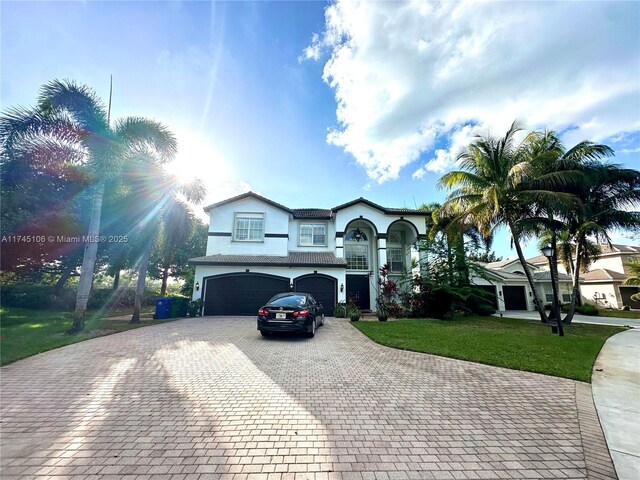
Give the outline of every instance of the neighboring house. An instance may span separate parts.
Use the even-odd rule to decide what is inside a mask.
[[[614,244],[610,245],[605,244],[600,246],[601,254],[589,267],[589,271],[580,275],[580,289],[583,302],[591,303],[601,307],[610,308],[621,308],[628,304],[631,308],[640,309],[640,303],[631,299],[631,295],[640,291],[640,287],[622,285],[629,275],[624,264],[631,262],[634,257],[640,256],[640,246],[634,246]],[[548,261],[543,255],[526,260],[539,268],[548,270]],[[557,267],[560,272],[567,273],[564,265],[560,262]]]
[[[188,262],[196,266],[193,299],[203,298],[203,315],[253,315],[274,294],[291,290],[312,293],[323,305],[330,316],[337,302],[343,302],[350,298],[363,310],[374,310],[378,287],[378,273],[381,266],[388,262],[394,275],[410,270],[412,258],[419,256],[414,246],[415,242],[426,235],[425,217],[431,212],[416,210],[384,207],[362,198],[328,209],[315,208],[293,209],[250,192],[204,207],[210,217],[206,256],[192,259]]]
[[[535,310],[532,293],[519,259],[509,259],[501,261],[484,264],[484,275],[474,275],[471,280],[473,284],[483,288],[492,294],[493,304],[498,311],[513,310]],[[531,270],[538,295],[545,303],[551,304],[553,296],[550,273],[533,264],[529,263],[529,269]],[[571,278],[563,273],[559,273],[559,294],[562,302],[569,302],[571,298]]]

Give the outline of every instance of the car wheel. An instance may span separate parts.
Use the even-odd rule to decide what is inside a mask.
[[[313,338],[315,335],[317,324],[315,318],[312,323],[312,331],[307,333],[307,335],[309,338]]]
[[[264,330],[260,330],[261,335],[265,337],[266,337],[270,336],[270,332]]]

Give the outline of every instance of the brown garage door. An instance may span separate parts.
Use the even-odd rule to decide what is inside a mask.
[[[294,289],[299,292],[309,293],[324,307],[325,315],[329,316],[333,316],[334,312],[334,307],[337,302],[337,279],[328,275],[316,274],[310,274],[294,279]]]
[[[212,276],[202,280],[205,285],[204,296],[204,315],[257,315],[258,309],[266,303],[274,295],[289,291],[289,279],[272,275],[253,273],[235,273]]]

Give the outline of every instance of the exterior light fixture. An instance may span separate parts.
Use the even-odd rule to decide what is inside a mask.
[[[293,282],[292,284],[291,282],[289,286],[290,290],[293,290],[294,288]]]
[[[552,246],[549,245],[542,248],[541,251],[544,256],[549,259],[553,257],[554,253],[554,250]]]
[[[195,286],[195,290],[198,291],[199,291],[200,287],[200,286],[199,282],[196,282]]]
[[[345,284],[341,283],[340,288],[340,289],[341,294],[344,290],[344,285]]]

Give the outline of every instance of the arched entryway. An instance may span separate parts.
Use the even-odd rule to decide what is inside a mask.
[[[377,239],[378,233],[373,223],[361,217],[348,223],[344,235],[344,257],[347,262],[346,285],[347,301],[352,300],[361,310],[371,310],[371,301],[375,291],[371,284],[374,274],[378,270],[377,251]]]

